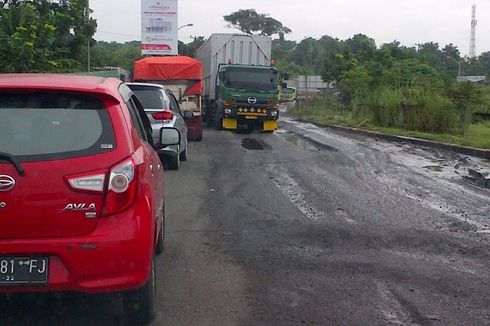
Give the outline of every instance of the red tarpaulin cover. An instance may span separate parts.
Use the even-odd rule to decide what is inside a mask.
[[[185,80],[189,81],[188,86],[184,94],[185,95],[198,95],[202,94],[202,63],[199,61],[190,57],[184,56],[162,56],[158,57],[147,57],[139,60],[134,63],[134,81],[166,81]]]

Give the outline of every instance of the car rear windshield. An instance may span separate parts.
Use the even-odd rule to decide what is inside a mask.
[[[115,146],[115,139],[109,115],[99,98],[91,95],[75,93],[44,91],[0,91],[0,152],[5,152],[15,156],[21,161],[37,161],[77,157],[102,153],[112,150]]]
[[[165,101],[163,93],[161,90],[155,87],[148,87],[131,85],[133,86],[129,86],[139,99],[145,110],[158,110],[160,111],[167,107],[165,104]]]

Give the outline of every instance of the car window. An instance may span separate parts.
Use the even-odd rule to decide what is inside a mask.
[[[174,113],[181,114],[180,107],[177,100],[176,99],[173,93],[169,91],[167,91],[168,97],[169,95],[170,103],[170,108]]]
[[[41,91],[25,93],[21,91],[0,93],[0,151],[9,153],[17,157],[22,161],[33,161],[68,158],[104,153],[115,148],[115,139],[109,115],[99,98],[89,95],[65,92]]]
[[[130,113],[131,118],[134,125],[141,139],[148,142],[148,138],[142,121],[133,101],[132,97],[130,100],[126,102],[126,104]]]
[[[135,85],[130,85],[131,90],[135,93],[143,107],[147,110],[162,110],[168,107],[167,98],[166,100],[165,95],[162,89],[155,87],[151,87]]]
[[[131,99],[141,121],[144,130],[146,134],[147,141],[153,146],[152,128],[151,123],[142,105],[138,99],[134,94],[131,98]]]

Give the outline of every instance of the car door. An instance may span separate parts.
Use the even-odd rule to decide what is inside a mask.
[[[142,142],[142,146],[145,163],[145,168],[149,177],[146,180],[149,189],[153,196],[153,208],[154,218],[159,221],[158,217],[163,215],[164,203],[164,192],[163,167],[159,158],[155,150],[152,135],[152,127],[148,118],[141,104],[135,95],[133,93],[127,103],[126,103],[130,112],[132,120],[135,125]]]

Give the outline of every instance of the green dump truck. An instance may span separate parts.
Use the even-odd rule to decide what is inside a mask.
[[[205,118],[208,125],[212,125],[219,129],[238,129],[259,130],[271,132],[277,129],[279,114],[278,89],[278,70],[271,66],[271,38],[257,35],[239,34],[212,34],[210,38],[197,50],[197,58],[203,63],[204,101]]]

